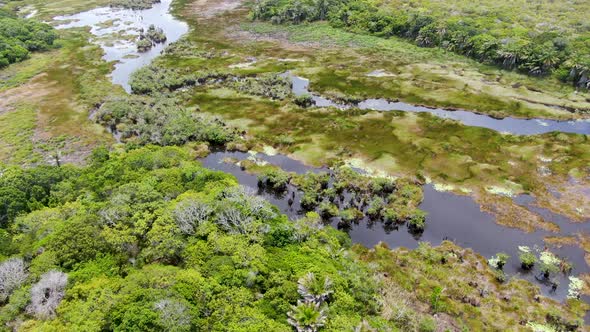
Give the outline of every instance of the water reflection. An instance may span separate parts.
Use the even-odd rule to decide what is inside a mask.
[[[135,10],[118,8],[104,7],[72,15],[55,17],[55,21],[65,21],[57,26],[58,30],[77,27],[90,27],[90,31],[94,36],[94,41],[99,44],[105,53],[103,57],[107,62],[116,61],[115,68],[111,74],[112,82],[121,86],[130,93],[129,79],[131,74],[136,70],[150,63],[156,57],[160,55],[162,50],[169,44],[176,41],[188,31],[188,25],[174,18],[168,11],[172,0],[163,0],[159,3],[154,4],[152,8],[144,10]],[[166,43],[157,44],[147,52],[138,53],[135,41],[142,29],[146,31],[150,24],[162,28],[167,37]]]
[[[556,131],[569,133],[586,134],[590,134],[590,120],[562,121],[539,119],[520,119],[508,117],[499,119],[484,115],[462,110],[449,110],[413,105],[401,102],[395,102],[384,99],[370,99],[364,100],[354,105],[338,103],[316,94],[311,94],[316,106],[321,107],[335,107],[341,109],[349,109],[355,107],[364,110],[389,111],[398,111],[424,113],[429,113],[441,118],[456,120],[467,126],[481,127],[491,129],[500,132],[521,135],[526,135],[541,134]],[[292,81],[292,90],[294,94],[298,96],[310,93],[309,88],[309,80],[304,78],[288,75]]]
[[[429,242],[433,245],[438,245],[445,240],[450,240],[463,247],[469,248],[486,257],[490,257],[500,252],[508,253],[511,257],[504,269],[509,276],[517,276],[539,284],[544,294],[559,299],[565,299],[569,282],[567,275],[558,274],[555,279],[560,286],[553,292],[549,283],[537,281],[538,271],[527,271],[522,269],[518,257],[518,246],[536,247],[541,249],[545,247],[543,239],[546,235],[566,235],[572,232],[588,232],[590,224],[575,224],[563,217],[558,223],[562,228],[561,234],[551,234],[545,231],[539,231],[528,233],[496,224],[492,215],[481,211],[479,205],[469,197],[436,191],[431,185],[425,185],[424,190],[424,200],[419,207],[428,213],[425,231],[419,234],[414,233],[405,225],[388,224],[380,221],[371,221],[366,218],[359,222],[344,226],[336,217],[328,221],[332,226],[347,231],[353,242],[371,247],[382,241],[392,248],[400,247],[416,248],[421,240]],[[280,194],[258,188],[258,181],[255,175],[249,174],[233,163],[223,162],[228,158],[243,160],[249,158],[251,154],[240,152],[215,151],[201,161],[205,167],[233,174],[242,185],[252,188],[292,219],[301,217],[303,213],[300,204],[301,193],[294,186],[288,186],[286,191]],[[257,153],[256,158],[281,167],[287,171],[301,174],[308,171],[317,172],[330,172],[325,168],[313,168],[282,155],[272,156]],[[550,247],[553,253],[570,261],[574,266],[570,276],[590,272],[589,268],[584,259],[584,251],[574,246],[563,246],[559,248]]]

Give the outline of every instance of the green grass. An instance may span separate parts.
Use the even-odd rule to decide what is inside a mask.
[[[0,114],[0,160],[14,164],[29,164],[41,161],[41,157],[38,153],[34,151],[34,146],[32,141],[34,132],[36,125],[36,110],[31,105],[22,105],[14,111]]]

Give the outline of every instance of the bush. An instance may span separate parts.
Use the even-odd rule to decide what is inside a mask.
[[[0,15],[0,68],[4,67],[10,64],[22,61],[28,58],[30,52],[45,51],[53,48],[54,42],[58,37],[53,27],[47,24],[42,23],[29,19],[18,18],[11,15]]]
[[[28,275],[26,271],[25,263],[22,259],[18,258],[12,258],[0,263],[0,304],[6,301],[14,290],[21,286],[22,283],[24,283]]]
[[[528,270],[532,268],[536,262],[537,260],[536,256],[531,252],[521,252],[519,256],[522,268]]]
[[[290,178],[289,174],[281,169],[273,168],[264,171],[258,175],[258,179],[259,185],[272,188],[273,190],[282,191],[286,189],[289,182]]]
[[[424,211],[420,210],[416,210],[416,212],[412,215],[408,221],[408,226],[411,230],[415,231],[420,232],[424,231],[425,227],[426,218],[426,214]]]
[[[137,10],[141,10],[148,9],[152,8],[153,4],[158,3],[161,1],[159,0],[114,0],[111,2],[111,6]]]
[[[173,98],[158,98],[135,96],[127,96],[120,98],[108,100],[99,108],[95,121],[120,133],[121,140],[125,142],[130,141],[143,145],[148,144],[155,144],[164,146],[171,145],[181,145],[193,141],[201,141],[216,144],[223,144],[233,140],[236,136],[235,132],[219,119],[200,114],[196,111],[180,107]]]
[[[303,95],[296,96],[294,100],[294,103],[299,106],[304,108],[308,108],[314,105],[315,103],[312,96],[309,94],[301,94]]]
[[[509,260],[510,256],[504,253],[499,253],[489,259],[488,262],[491,266],[495,268],[495,269],[502,270],[504,266],[507,262]]]
[[[340,214],[341,220],[347,223],[356,222],[360,221],[364,216],[362,212],[355,208],[350,208],[343,210]]]
[[[326,218],[330,218],[335,217],[339,215],[339,211],[338,208],[335,204],[328,202],[322,202],[319,206],[318,210],[322,217],[328,219]]]

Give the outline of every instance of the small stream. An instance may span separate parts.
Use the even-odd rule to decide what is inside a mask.
[[[341,109],[349,109],[353,107],[365,110],[388,111],[398,111],[424,113],[429,113],[441,118],[456,120],[467,126],[481,127],[491,129],[499,132],[520,135],[528,135],[541,134],[555,131],[568,133],[585,134],[590,134],[590,119],[582,120],[561,121],[540,119],[521,119],[509,117],[499,119],[491,117],[487,115],[479,114],[463,110],[450,110],[413,105],[401,102],[395,102],[384,99],[366,99],[354,105],[338,103],[322,96],[310,92],[309,87],[310,83],[308,79],[287,74],[291,78],[292,84],[292,91],[297,96],[310,94],[317,107],[335,107]]]
[[[130,92],[129,80],[132,73],[142,67],[150,64],[153,59],[160,55],[162,51],[167,45],[180,39],[188,30],[187,24],[174,18],[168,11],[173,0],[161,0],[161,3],[155,3],[152,8],[144,10],[135,10],[119,8],[103,7],[72,15],[54,17],[55,21],[64,21],[55,28],[64,29],[79,27],[90,27],[90,31],[94,36],[94,42],[98,43],[104,51],[104,58],[107,62],[116,61],[115,67],[111,75],[113,83],[123,86],[126,91]],[[135,42],[140,33],[140,29],[147,30],[150,24],[162,28],[167,37],[166,43],[157,44],[148,51],[142,53],[138,52]]]
[[[566,297],[569,282],[568,276],[561,274],[556,275],[560,286],[553,292],[549,283],[537,280],[538,270],[528,271],[522,269],[518,257],[518,246],[536,247],[542,250],[545,246],[543,238],[548,235],[563,235],[579,232],[590,232],[590,223],[573,223],[564,217],[533,206],[532,198],[525,196],[517,197],[517,203],[532,209],[548,220],[556,223],[563,230],[558,234],[553,234],[540,230],[529,234],[519,230],[498,225],[491,214],[481,211],[479,206],[472,198],[434,190],[433,185],[424,185],[424,200],[419,207],[428,213],[425,231],[421,234],[412,233],[406,225],[389,225],[380,221],[372,222],[366,218],[350,227],[342,229],[337,218],[333,218],[328,221],[333,227],[341,229],[349,234],[353,242],[372,247],[382,241],[392,248],[403,247],[415,249],[422,240],[435,246],[446,240],[450,240],[460,246],[472,249],[476,252],[488,258],[500,252],[508,253],[511,257],[504,270],[508,276],[516,276],[538,284],[545,295],[561,300]],[[248,159],[252,155],[242,152],[215,151],[201,160],[205,167],[226,172],[234,175],[241,185],[257,190],[259,194],[277,207],[292,219],[296,219],[305,215],[300,205],[301,193],[293,186],[289,185],[286,192],[280,194],[259,188],[257,176],[248,173],[235,164],[223,162],[228,158],[240,160]],[[326,168],[312,168],[283,155],[270,156],[258,153],[256,158],[280,167],[286,171],[301,174],[308,172],[331,172]],[[590,272],[590,268],[585,262],[583,249],[573,246],[564,246],[560,248],[550,247],[553,253],[570,261],[574,266],[570,276]],[[289,205],[289,199],[293,199],[293,203]]]

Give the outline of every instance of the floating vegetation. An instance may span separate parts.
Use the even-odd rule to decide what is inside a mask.
[[[167,39],[165,34],[162,28],[156,27],[153,24],[148,27],[147,31],[142,31],[137,41],[137,47],[139,52],[146,52],[150,50],[155,44],[164,43]]]

